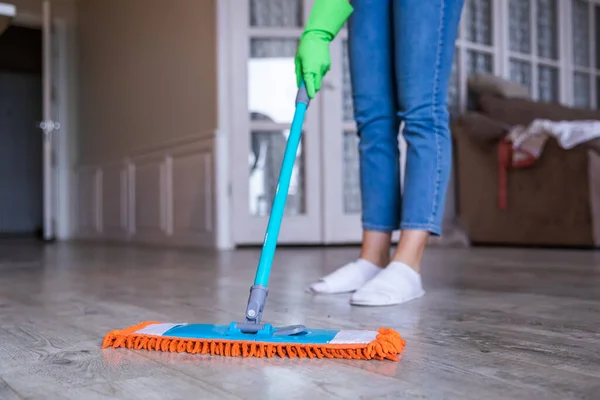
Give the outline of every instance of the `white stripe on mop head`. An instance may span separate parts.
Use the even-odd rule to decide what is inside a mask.
[[[375,340],[379,332],[373,331],[349,330],[343,330],[338,332],[329,344],[366,344]]]
[[[186,325],[186,324],[163,323],[157,324],[151,324],[146,327],[135,332],[135,334],[141,334],[158,336],[162,336],[166,332],[174,327]]]

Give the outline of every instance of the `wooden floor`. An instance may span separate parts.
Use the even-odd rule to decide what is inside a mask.
[[[315,360],[275,360],[224,358],[123,350],[99,350],[105,332],[144,321],[228,323],[242,317],[258,254],[255,250],[220,253],[110,247],[54,245],[47,247],[24,243],[0,242],[0,399],[294,399],[600,399],[600,253],[585,251],[486,249],[430,249],[423,266],[427,295],[422,299],[400,307],[374,309],[349,307],[348,296],[316,297],[304,293],[303,288],[315,278],[357,255],[355,249],[282,249],[278,254],[265,318],[274,323],[302,323],[315,328],[374,328],[388,325],[400,331],[408,345],[400,363]]]

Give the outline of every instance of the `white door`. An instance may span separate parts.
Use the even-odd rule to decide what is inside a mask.
[[[43,23],[42,27],[43,35],[43,121],[39,124],[43,135],[43,153],[44,187],[43,191],[44,199],[44,240],[54,240],[56,233],[56,194],[55,190],[56,184],[55,164],[54,160],[56,137],[61,124],[57,121],[58,111],[55,86],[55,73],[54,62],[57,58],[55,52],[57,47],[54,38],[54,27],[50,0],[43,0]]]
[[[238,117],[232,118],[233,130],[233,182],[232,189],[234,214],[233,227],[235,244],[258,244],[262,241],[284,149],[287,130],[293,115],[296,90],[294,59],[297,43],[312,7],[313,0],[244,0],[236,3],[235,9],[230,11],[234,36],[232,53],[234,69],[232,73],[233,101],[232,108]],[[347,31],[343,29],[331,46],[332,68],[325,78],[322,89],[310,105],[300,152],[280,237],[280,243],[314,244],[359,243],[361,238],[361,204],[356,126],[354,122],[347,52]]]
[[[231,2],[236,4],[230,12],[234,41],[232,39],[232,111],[232,159],[233,233],[236,244],[260,244],[263,239],[276,186],[289,128],[294,114],[296,90],[294,59],[297,43],[309,9],[301,0],[246,0]],[[316,100],[310,105],[304,126],[303,136],[294,170],[279,238],[279,243],[321,243],[323,238],[321,189],[322,185],[321,142],[319,123],[319,104]]]

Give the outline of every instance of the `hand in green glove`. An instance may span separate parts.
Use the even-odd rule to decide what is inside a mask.
[[[330,68],[331,62],[329,44],[336,36],[354,9],[347,0],[315,0],[312,10],[303,34],[300,39],[295,61],[296,67],[296,74],[298,86],[304,80],[309,97],[313,98],[320,89],[323,78]]]

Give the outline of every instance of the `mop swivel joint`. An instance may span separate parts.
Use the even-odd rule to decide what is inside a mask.
[[[246,323],[261,324],[262,315],[268,294],[268,288],[264,286],[260,285],[255,285],[251,287],[250,292],[248,303],[246,311]]]
[[[250,288],[250,293],[246,310],[246,317],[244,322],[233,323],[229,330],[233,332],[239,331],[243,333],[255,334],[260,333],[271,335],[272,333],[272,326],[263,324],[261,323],[262,315],[268,294],[268,288],[261,285],[255,285]]]
[[[250,294],[246,311],[246,321],[243,323],[236,323],[232,329],[236,330],[236,329],[243,333],[259,334],[269,336],[287,336],[299,334],[305,332],[306,328],[302,325],[295,325],[280,327],[275,329],[269,324],[265,324],[261,323],[262,315],[268,294],[268,288],[261,285],[253,285],[250,290]]]

